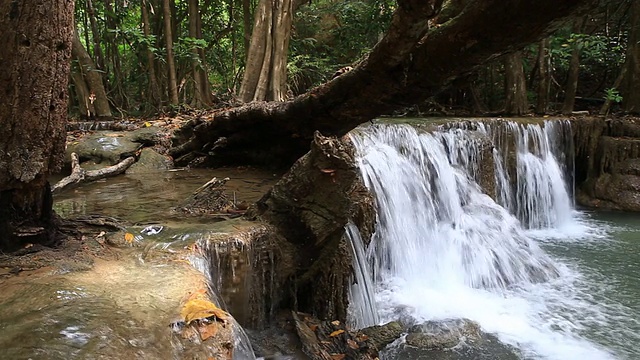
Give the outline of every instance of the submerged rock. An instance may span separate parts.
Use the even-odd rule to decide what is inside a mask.
[[[441,350],[455,347],[462,341],[466,343],[472,343],[481,341],[482,335],[479,325],[471,320],[465,319],[451,319],[442,321],[429,321],[419,325],[413,326],[406,337],[406,344],[425,349],[436,349]]]
[[[140,153],[138,161],[129,168],[126,172],[127,175],[155,172],[168,170],[172,168],[173,164],[172,160],[168,157],[160,154],[154,150],[150,148],[144,148]]]
[[[520,358],[515,349],[508,345],[502,343],[493,335],[483,332],[477,323],[467,319],[450,319],[441,321],[430,321],[410,327],[408,335],[404,339],[397,341],[390,345],[381,353],[385,358],[400,359],[426,360],[516,360]]]

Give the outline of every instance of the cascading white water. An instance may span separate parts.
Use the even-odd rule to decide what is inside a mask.
[[[348,324],[351,329],[359,329],[375,325],[379,322],[377,307],[375,303],[373,279],[370,273],[365,253],[365,248],[358,228],[353,223],[349,222],[345,227],[347,239],[348,239],[354,260],[354,283],[349,289],[349,299],[354,300],[349,303],[348,316],[349,322]]]
[[[571,222],[572,202],[565,177],[568,173],[566,168],[574,165],[567,165],[563,151],[562,136],[567,124],[561,121],[549,121],[542,126],[538,124],[521,124],[514,122],[502,122],[496,126],[479,123],[479,131],[493,138],[496,148],[494,153],[496,177],[499,188],[499,204],[514,213],[525,228],[543,228],[556,227]],[[506,166],[509,158],[513,158],[516,173],[510,175]],[[515,187],[511,188],[510,176],[514,176]]]
[[[550,258],[527,234],[521,223],[530,228],[554,226],[571,220],[572,207],[563,176],[563,165],[558,163],[551,141],[555,125],[519,125],[507,124],[516,137],[515,146],[517,164],[514,190],[506,167],[508,151],[497,142],[495,152],[480,144],[497,133],[487,125],[476,125],[474,131],[457,128],[431,134],[417,132],[413,127],[398,125],[383,125],[368,127],[353,134],[352,139],[359,153],[359,164],[365,183],[375,195],[377,204],[377,230],[367,251],[367,258],[375,284],[378,312],[382,322],[402,318],[417,322],[450,318],[468,318],[479,322],[485,331],[496,333],[504,341],[535,357],[607,359],[610,354],[571,331],[564,316],[554,313],[552,301],[530,295],[542,293],[566,299],[564,280],[574,276],[566,267]],[[495,161],[497,195],[503,207],[483,193],[477,182],[479,158],[490,155]],[[351,302],[362,301],[352,296]]]

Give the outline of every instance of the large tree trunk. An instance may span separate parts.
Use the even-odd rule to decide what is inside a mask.
[[[101,118],[111,118],[112,116],[108,100],[102,79],[102,77],[96,68],[94,63],[81,42],[76,28],[74,32],[74,37],[72,45],[72,55],[74,59],[78,61],[78,68],[82,77],[85,82],[90,93],[88,98],[78,98],[78,102],[87,105],[86,110],[95,109],[95,114],[89,114]]]
[[[577,90],[580,63],[581,47],[576,41],[573,45],[572,54],[569,66],[567,81],[565,88],[565,96],[562,109],[562,114],[570,114],[574,111],[575,98]],[[583,20],[575,20],[572,31],[575,34],[581,33],[584,22],[584,18]]]
[[[175,61],[173,50],[173,34],[171,20],[171,0],[163,0],[163,14],[166,43],[167,56],[168,76],[168,85],[171,104],[178,105],[179,102],[177,85]]]
[[[507,55],[504,60],[505,76],[505,113],[512,115],[522,115],[527,113],[529,105],[527,97],[526,80],[524,72],[521,52],[517,51]]]
[[[248,50],[247,63],[239,95],[240,99],[245,102],[266,100],[275,101],[281,101],[285,99],[286,93],[286,70],[288,46],[292,23],[292,0],[260,0],[256,14],[250,46]]]
[[[571,0],[560,2],[553,0],[490,0],[469,4],[461,14],[427,33],[427,20],[437,14],[441,1],[400,0],[388,33],[353,70],[290,101],[266,103],[252,103],[236,108],[215,111],[186,125],[176,139],[176,147],[170,151],[182,164],[198,160],[207,163],[231,162],[235,161],[290,164],[307,151],[314,131],[319,130],[325,135],[343,135],[361,123],[399,108],[412,105],[433,95],[454,78],[467,75],[479,66],[508,52],[517,50],[546,36],[563,24],[568,17],[588,0]]]
[[[13,250],[29,242],[51,243],[55,242],[54,218],[50,188],[47,180],[49,175],[60,169],[65,143],[65,126],[68,96],[67,89],[73,32],[73,14],[74,2],[70,0],[58,0],[52,1],[33,0],[29,1],[0,1],[0,44],[4,50],[0,52],[0,86],[2,93],[0,105],[0,183],[0,249]]]
[[[626,70],[621,91],[623,99],[623,110],[628,113],[640,113],[640,1],[632,1],[630,19],[630,26],[629,37],[627,42],[628,46],[626,54],[625,66]]]

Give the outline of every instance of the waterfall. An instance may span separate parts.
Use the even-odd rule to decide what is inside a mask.
[[[348,324],[351,329],[359,329],[374,325],[376,325],[379,321],[375,302],[373,280],[369,270],[365,253],[365,248],[359,230],[354,224],[350,222],[345,227],[347,237],[354,260],[354,283],[349,289],[349,298],[353,300],[350,302],[348,312],[349,323]]]
[[[374,283],[377,311],[381,321],[402,320],[412,323],[451,318],[468,318],[478,322],[485,331],[497,333],[502,340],[543,357],[556,358],[608,358],[606,353],[573,333],[558,336],[553,327],[564,326],[544,299],[530,296],[558,283],[567,276],[567,269],[548,255],[528,234],[528,229],[556,227],[572,220],[571,186],[567,186],[567,172],[572,170],[558,135],[566,124],[548,122],[544,125],[507,122],[493,123],[456,124],[432,133],[421,132],[407,125],[379,125],[358,129],[351,136],[358,153],[358,164],[365,184],[375,195],[377,210],[376,231],[366,251],[356,251],[356,257],[365,256]],[[366,297],[352,295],[350,299],[356,308],[366,307]],[[362,318],[350,320],[357,324],[369,321]],[[484,192],[494,189],[495,200]],[[361,257],[353,267],[360,267]],[[490,177],[482,172],[493,171]]]

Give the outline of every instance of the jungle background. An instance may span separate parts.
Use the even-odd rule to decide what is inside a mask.
[[[180,0],[104,1],[78,0],[75,12],[76,39],[73,44],[69,113],[76,118],[145,117],[194,109],[234,106],[243,101],[289,99],[325,82],[354,64],[379,41],[388,27],[396,4],[390,0],[282,2],[260,1]],[[638,15],[632,0],[606,1],[566,24],[552,35],[515,53],[498,58],[450,85],[438,95],[399,114],[431,115],[546,114],[589,110],[593,113],[620,111],[635,112],[638,108],[631,82],[635,72],[638,46],[634,41]],[[446,20],[446,9],[432,21],[434,26]],[[275,82],[256,91],[258,82]],[[254,54],[261,51],[258,61]]]

